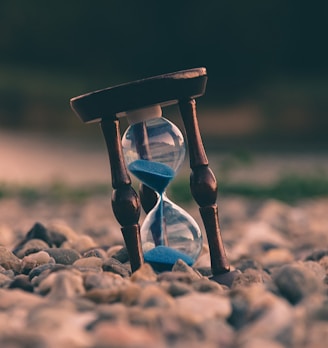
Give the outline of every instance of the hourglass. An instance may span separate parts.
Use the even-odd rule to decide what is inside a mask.
[[[225,252],[221,236],[216,200],[217,196],[217,185],[215,177],[208,165],[208,161],[203,145],[198,125],[195,98],[202,96],[205,92],[207,77],[206,68],[195,68],[157,76],[100,90],[79,96],[71,99],[71,107],[84,122],[100,122],[108,150],[112,180],[112,209],[121,229],[129,255],[132,271],[136,270],[145,262],[150,263],[157,272],[171,269],[175,262],[180,258],[191,266],[196,261],[202,246],[202,234],[194,219],[186,212],[168,199],[165,192],[167,187],[176,175],[184,159],[185,149],[182,133],[174,124],[162,116],[162,107],[178,103],[186,134],[191,168],[190,184],[191,192],[198,205],[207,237],[210,253],[212,279],[230,285],[235,273],[231,271]],[[119,123],[121,117],[127,117],[130,123],[121,140]],[[142,182],[138,195],[132,187],[129,172]],[[141,204],[147,215],[140,229],[139,223]]]
[[[194,219],[185,211],[167,198],[165,191],[169,183],[173,180],[185,157],[185,145],[182,133],[174,124],[162,116],[162,111],[159,105],[124,113],[128,118],[130,125],[123,136],[122,141],[123,154],[129,171],[147,187],[153,190],[157,199],[155,204],[150,212],[146,207],[148,214],[141,227],[141,242],[144,255],[144,261],[150,264],[157,271],[171,270],[177,260],[181,259],[191,266],[197,258],[202,248],[202,235],[200,229]]]

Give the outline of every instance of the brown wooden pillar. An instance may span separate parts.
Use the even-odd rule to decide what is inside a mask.
[[[200,134],[196,112],[196,101],[192,99],[179,100],[180,112],[183,120],[187,136],[190,160],[190,165],[191,171],[190,182],[191,192],[195,200],[200,208],[199,208],[206,232],[209,246],[212,272],[214,276],[229,272],[230,266],[224,248],[220,230],[217,203],[217,183],[214,175],[208,165],[208,161]]]
[[[114,117],[108,117],[101,120],[101,127],[106,143],[109,157],[112,180],[112,185],[113,189],[112,196],[112,207],[115,217],[122,227],[121,228],[129,256],[131,265],[132,272],[136,271],[143,263],[143,254],[141,246],[139,218],[140,218],[140,201],[138,196],[131,186],[131,180],[127,171],[122,151],[122,147],[119,128],[119,121]]]

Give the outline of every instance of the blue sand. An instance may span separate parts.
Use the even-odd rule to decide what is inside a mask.
[[[144,253],[144,258],[145,262],[150,264],[154,269],[158,271],[162,271],[171,270],[175,263],[180,259],[190,266],[194,263],[193,258],[183,253],[169,247],[165,246],[158,246]]]
[[[134,161],[128,165],[128,168],[132,174],[136,176],[137,178],[148,186],[153,189],[161,195],[171,180],[174,178],[175,174],[174,170],[170,167],[164,164],[158,162],[154,162],[146,160],[139,159]]]

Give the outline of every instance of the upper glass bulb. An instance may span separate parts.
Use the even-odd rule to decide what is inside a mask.
[[[171,122],[161,116],[161,110],[159,106],[145,109],[143,111],[147,111],[142,118],[137,114],[135,115],[129,112],[128,117],[131,124],[125,132],[122,138],[122,145],[124,157],[128,166],[133,162],[139,159],[165,164],[171,168],[176,173],[182,164],[185,156],[185,145],[183,136],[180,130]]]

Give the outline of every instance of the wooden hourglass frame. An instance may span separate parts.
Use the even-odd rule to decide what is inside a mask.
[[[213,279],[219,282],[230,284],[235,273],[230,271],[230,267],[225,252],[220,230],[217,201],[217,183],[214,175],[210,168],[200,133],[197,119],[195,98],[202,96],[205,92],[207,80],[207,73],[205,68],[196,68],[157,76],[112,87],[85,94],[71,99],[71,107],[84,123],[99,122],[105,139],[108,151],[112,178],[112,207],[114,215],[120,225],[129,256],[132,272],[136,271],[144,262],[140,236],[140,227],[139,222],[141,205],[147,214],[155,206],[157,199],[156,193],[148,187],[142,184],[140,185],[139,196],[131,186],[131,180],[127,170],[122,150],[118,114],[124,112],[154,105],[165,106],[171,104],[178,103],[186,134],[191,167],[190,184],[192,196],[198,205],[205,229],[208,241]],[[140,137],[147,136],[140,131]]]

